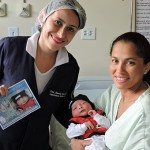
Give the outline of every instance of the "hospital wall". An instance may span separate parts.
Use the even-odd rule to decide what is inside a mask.
[[[78,0],[82,5],[85,9],[87,14],[87,18],[86,27],[96,27],[96,40],[85,40],[81,39],[81,31],[79,31],[74,39],[67,47],[69,52],[71,52],[77,60],[79,64],[80,68],[80,76],[109,76],[109,52],[111,44],[115,37],[125,32],[129,31],[134,30],[134,20],[131,15],[132,0]],[[34,25],[37,16],[39,11],[46,5],[49,0],[26,0],[25,2],[30,4],[31,6],[31,16],[26,18],[20,17],[18,12],[17,5],[20,2],[24,2],[24,0],[1,0],[1,2],[6,3],[7,7],[7,15],[3,17],[0,17],[0,38],[8,36],[8,27],[19,27],[19,35],[23,36],[26,35],[33,35],[31,30]]]

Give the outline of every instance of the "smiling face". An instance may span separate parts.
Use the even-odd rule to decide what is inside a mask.
[[[131,42],[130,42],[119,41],[115,43],[112,49],[111,59],[110,66],[110,73],[114,82],[119,89],[136,89],[137,86],[142,82],[144,73],[146,69],[147,66],[144,62],[143,58],[139,57],[136,53],[136,49],[133,43]]]
[[[75,117],[84,116],[88,115],[89,110],[93,109],[92,108],[92,106],[90,105],[91,104],[83,100],[78,100],[76,101],[72,104],[71,110],[72,108],[72,116]]]
[[[78,17],[74,11],[70,9],[62,9],[60,10],[59,10],[50,15],[46,20],[42,28],[41,34],[39,40],[39,46],[40,48],[45,50],[46,51],[54,51],[54,52],[58,50],[58,49],[63,47],[69,44],[77,32],[78,31],[79,21]]]
[[[29,99],[28,96],[23,96],[19,98],[16,103],[19,105],[24,105],[28,100]]]

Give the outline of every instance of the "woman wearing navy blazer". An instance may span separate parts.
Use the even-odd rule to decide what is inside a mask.
[[[75,58],[66,50],[65,46],[71,42],[73,38],[80,29],[84,28],[86,20],[86,15],[84,10],[80,4],[75,0],[52,0],[40,12],[36,22],[36,26],[38,30],[35,34],[30,37],[19,36],[15,37],[8,37],[0,39],[0,95],[3,96],[7,95],[8,87],[9,87],[25,78],[37,99],[41,107],[40,109],[32,113],[28,116],[22,119],[4,130],[0,129],[0,150],[50,150],[49,141],[49,125],[51,118],[52,113],[62,125],[67,126],[68,119],[70,116],[68,108],[74,88],[76,84],[78,76],[79,71],[79,67]]]

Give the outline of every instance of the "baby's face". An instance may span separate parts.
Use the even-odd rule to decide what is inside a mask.
[[[25,104],[28,100],[28,96],[24,96],[20,97],[17,101],[17,104],[20,105],[21,105]]]
[[[72,116],[75,117],[84,116],[88,115],[89,110],[93,109],[92,108],[92,106],[90,105],[91,104],[85,101],[80,99],[80,100],[75,101],[72,105],[71,110],[72,108]]]

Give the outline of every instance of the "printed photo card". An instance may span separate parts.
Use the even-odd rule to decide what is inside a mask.
[[[0,126],[1,126],[3,130],[20,120],[26,116],[30,114],[40,108],[40,106],[34,95],[31,90],[28,84],[25,79],[8,88],[8,95],[6,96],[0,97]]]

